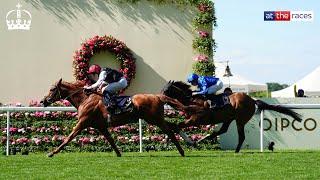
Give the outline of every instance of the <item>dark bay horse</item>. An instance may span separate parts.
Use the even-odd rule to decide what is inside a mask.
[[[49,158],[61,151],[64,147],[67,144],[74,138],[84,129],[88,127],[92,127],[98,129],[106,138],[118,156],[122,156],[116,145],[107,127],[114,127],[130,123],[134,123],[138,121],[139,118],[144,119],[147,123],[158,126],[171,140],[175,145],[182,157],[184,155],[184,151],[175,137],[174,132],[170,129],[170,125],[164,119],[164,104],[166,103],[175,108],[182,110],[183,106],[181,103],[174,99],[161,94],[157,95],[149,94],[139,94],[132,96],[132,102],[134,106],[134,110],[131,112],[127,112],[117,115],[109,116],[102,99],[102,95],[98,93],[87,96],[83,91],[83,86],[86,85],[82,82],[77,82],[73,83],[63,82],[61,78],[50,90],[49,93],[41,102],[44,106],[47,106],[62,99],[68,100],[78,111],[78,122],[71,133],[60,146],[48,154]]]
[[[238,133],[238,144],[235,152],[239,152],[243,143],[245,139],[245,133],[244,129],[245,125],[252,117],[256,110],[256,106],[260,110],[271,110],[288,115],[301,122],[301,116],[297,113],[286,107],[281,106],[277,105],[270,105],[260,100],[254,100],[249,96],[244,93],[234,93],[229,96],[230,104],[226,105],[221,108],[214,109],[210,109],[207,100],[202,96],[197,95],[192,97],[192,91],[190,85],[180,81],[171,81],[163,88],[162,93],[165,95],[176,99],[183,104],[189,107],[184,110],[189,114],[189,118],[182,122],[178,124],[178,128],[175,129],[176,132],[183,128],[191,126],[195,126],[213,124],[223,123],[221,128],[218,132],[214,132],[210,135],[197,142],[199,142],[205,139],[213,139],[219,135],[227,132],[229,125],[234,119],[236,122]]]

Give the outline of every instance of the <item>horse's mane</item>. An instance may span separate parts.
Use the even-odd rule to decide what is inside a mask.
[[[186,82],[178,81],[172,81],[171,83],[177,87],[185,91],[190,90],[191,92],[191,86],[185,83]]]
[[[162,92],[163,93],[168,96],[172,98],[176,98],[177,99],[183,103],[187,103],[192,94],[191,86],[181,81],[169,81],[163,89]]]
[[[87,84],[83,81],[78,81],[70,82],[62,81],[62,85],[66,86],[72,89],[77,89],[82,88]]]

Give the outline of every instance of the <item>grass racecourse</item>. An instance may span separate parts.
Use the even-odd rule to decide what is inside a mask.
[[[8,157],[1,155],[0,159],[1,173],[0,178],[3,179],[320,179],[320,151],[285,151],[270,153],[271,152],[260,153],[256,151],[243,151],[239,154],[229,151],[186,151],[186,157],[180,157],[176,151],[170,151],[168,152],[123,153],[121,158],[116,157],[114,153],[61,153],[52,158],[48,158],[45,154],[31,154],[27,156],[17,155]]]

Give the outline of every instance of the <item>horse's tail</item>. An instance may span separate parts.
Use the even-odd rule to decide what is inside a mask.
[[[158,96],[163,103],[166,104],[170,105],[172,107],[177,110],[182,111],[186,111],[186,106],[185,106],[180,102],[177,100],[172,98],[165,95],[158,95]]]
[[[297,120],[300,122],[302,121],[301,115],[290,109],[290,108],[279,105],[271,105],[264,102],[260,100],[256,100],[255,102],[258,107],[259,110],[271,110],[288,115]]]

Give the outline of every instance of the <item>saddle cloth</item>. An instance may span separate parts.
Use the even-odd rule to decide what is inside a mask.
[[[210,106],[210,108],[214,109],[217,108],[221,108],[229,104],[231,104],[230,101],[229,96],[223,93],[222,94],[214,95],[207,96],[208,102]]]
[[[116,102],[116,107],[113,109],[112,110],[108,109],[108,112],[115,115],[127,112],[131,112],[133,109],[133,105],[132,101],[131,96],[116,96],[118,97],[114,97]],[[109,104],[109,98],[106,98],[105,96],[104,101],[105,105],[108,106]]]

